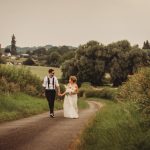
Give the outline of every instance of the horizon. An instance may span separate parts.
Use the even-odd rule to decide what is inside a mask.
[[[150,24],[149,16],[150,10],[150,1],[146,0],[104,0],[62,0],[38,0],[40,1],[32,0],[15,0],[11,1],[5,0],[0,0],[0,16],[1,20],[0,37],[0,43],[3,48],[11,44],[11,36],[14,34],[16,38],[16,46],[23,47],[31,47],[36,46],[36,47],[50,43],[50,45],[60,46],[65,45],[77,47],[80,45],[84,44],[91,40],[94,40],[105,45],[118,41],[126,39],[133,45],[138,44],[141,48],[145,40],[150,40],[150,32],[149,28]]]
[[[80,46],[81,45],[83,45],[90,41],[95,41],[97,40],[90,40],[84,43],[76,45],[78,46],[68,45],[64,45],[66,44],[60,45],[47,44],[43,45],[35,45],[31,46],[33,45],[29,46],[21,46],[16,44],[16,47],[22,48],[29,47],[29,48],[32,47],[38,47],[36,48],[40,47],[44,47],[50,45],[48,46],[56,47],[69,46],[67,47],[71,46],[69,47],[75,47],[76,48]],[[125,39],[121,39],[123,40],[114,41],[110,43],[104,44],[106,43],[100,43],[102,42],[97,41],[98,42],[101,44],[105,45],[106,46],[109,44],[114,43],[119,41],[128,40],[126,41],[130,42],[131,46],[138,45],[140,49],[141,47],[142,49],[144,42],[147,40],[143,41],[142,45],[140,45],[137,43],[132,44],[129,40]],[[3,48],[1,43],[0,42],[1,48],[5,49],[4,48],[11,46],[11,44],[8,45],[4,47]]]

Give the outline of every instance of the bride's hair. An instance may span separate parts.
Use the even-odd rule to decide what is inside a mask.
[[[77,80],[76,76],[70,76],[70,78],[75,84],[77,81]]]

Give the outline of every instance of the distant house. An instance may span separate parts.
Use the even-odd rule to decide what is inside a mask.
[[[16,58],[16,56],[11,56],[11,59],[15,60]]]
[[[5,56],[10,57],[11,57],[11,53],[10,52],[8,53],[5,52]]]
[[[28,54],[21,54],[20,57],[27,58],[29,58],[30,55]]]

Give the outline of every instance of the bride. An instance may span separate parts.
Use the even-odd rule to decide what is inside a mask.
[[[60,96],[64,96],[65,94],[63,109],[64,107],[64,117],[71,118],[77,118],[79,117],[78,114],[77,100],[78,86],[76,82],[77,82],[77,78],[74,76],[70,76],[68,85],[66,87],[66,91],[64,93],[60,94]]]

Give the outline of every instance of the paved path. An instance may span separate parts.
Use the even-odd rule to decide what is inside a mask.
[[[0,125],[0,150],[70,150],[74,149],[74,144],[77,140],[82,131],[85,127],[90,119],[94,116],[96,111],[102,106],[100,103],[91,101],[92,102],[88,102],[90,106],[88,109],[83,110],[79,111],[79,119],[72,119],[64,118],[63,115],[63,110],[57,111],[55,113],[56,118],[53,119],[48,117],[48,113],[45,113],[31,117],[11,122],[5,123]]]

